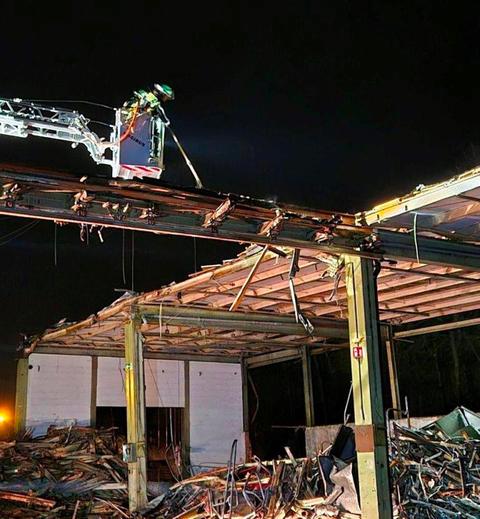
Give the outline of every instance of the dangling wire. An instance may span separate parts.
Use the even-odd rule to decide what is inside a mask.
[[[6,245],[18,237],[19,237],[27,232],[37,225],[38,225],[39,221],[34,221],[23,226],[0,237],[0,246]]]
[[[193,237],[193,241],[194,259],[194,271],[196,274],[197,270],[197,248],[196,237]]]
[[[84,104],[104,108],[111,110],[115,110],[115,108],[111,106],[104,104],[91,101],[83,100],[68,100],[62,99],[58,100],[52,99],[22,99],[22,101],[29,102],[34,102],[57,103],[65,103]],[[12,100],[14,99],[9,99]]]
[[[125,287],[126,285],[126,280],[125,261],[125,229],[122,229],[122,267],[123,283]]]
[[[415,212],[414,215],[414,224],[413,231],[415,248],[416,256],[417,263],[420,263],[419,255],[419,251],[417,237],[417,221],[418,213]]]
[[[132,230],[131,239],[131,287],[132,293],[134,290],[134,272],[135,262],[134,264],[135,258],[135,231]]]
[[[57,225],[55,221],[54,222],[54,266],[57,267]]]

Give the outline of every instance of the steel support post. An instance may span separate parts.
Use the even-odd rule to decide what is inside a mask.
[[[304,394],[305,414],[306,419],[305,424],[308,427],[313,427],[315,423],[314,412],[314,403],[312,379],[311,366],[311,357],[310,352],[307,346],[302,346],[301,352],[303,381]]]
[[[27,406],[28,384],[29,358],[20,358],[17,362],[16,390],[15,405],[14,428],[15,436],[21,433],[25,430],[26,424]]]
[[[126,457],[128,461],[128,485],[129,507],[132,512],[142,509],[147,503],[146,441],[145,426],[145,397],[143,351],[143,341],[139,330],[140,322],[137,316],[132,316],[125,324],[125,380],[127,423],[127,447]]]
[[[392,519],[391,497],[389,485],[388,460],[381,380],[379,345],[378,306],[373,261],[356,256],[345,255],[345,265],[346,279],[353,388],[360,495],[362,516],[371,519]]]
[[[91,356],[91,387],[90,410],[90,427],[96,427],[97,419],[97,411],[96,413],[97,405],[97,400],[98,378],[98,357]]]
[[[248,365],[246,359],[242,357],[241,362],[241,368],[242,390],[242,404],[243,408],[242,412],[243,420],[243,429],[245,445],[245,455],[247,460],[252,457],[252,451],[250,439],[250,422],[249,409],[248,386]]]

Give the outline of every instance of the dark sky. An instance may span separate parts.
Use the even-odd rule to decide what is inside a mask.
[[[480,141],[478,120],[479,38],[479,5],[472,2],[298,2],[256,5],[252,3],[172,2],[135,2],[122,9],[120,3],[84,1],[46,8],[47,2],[2,2],[2,29],[0,33],[0,96],[58,100],[88,100],[119,106],[134,90],[161,81],[174,87],[177,99],[167,107],[174,127],[208,188],[278,199],[319,208],[356,211],[425,183],[444,178],[476,163]],[[4,351],[3,376],[12,369],[8,354],[16,345],[19,332],[35,332],[64,317],[76,320],[112,302],[115,288],[122,288],[122,232],[106,231],[104,245],[93,239],[89,245],[81,244],[77,227],[57,229],[57,267],[54,263],[54,225],[45,221],[11,242],[4,237],[28,221],[1,218],[0,223],[0,277],[1,311],[0,348]],[[192,239],[135,235],[135,290],[146,290],[183,277],[197,265],[217,262],[239,251],[237,246],[196,240],[196,258]],[[67,144],[0,137],[0,161],[55,168],[90,175],[107,173],[93,164],[85,150],[71,150]],[[173,149],[168,153],[165,180],[186,184],[192,181]],[[74,106],[94,119],[109,120],[111,112],[78,104]],[[130,233],[126,237],[127,286],[131,285]],[[0,397],[6,399],[12,384],[5,382]]]

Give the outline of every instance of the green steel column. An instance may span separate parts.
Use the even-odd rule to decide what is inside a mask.
[[[17,362],[16,391],[15,406],[14,429],[15,436],[21,433],[25,430],[26,423],[27,407],[28,384],[29,358],[20,358]]]
[[[361,508],[363,517],[370,519],[391,519],[392,515],[391,497],[389,485],[387,447],[381,381],[379,350],[380,345],[378,325],[378,306],[373,261],[356,256],[345,255],[345,268],[347,295],[354,405]]]
[[[307,346],[302,346],[302,372],[303,376],[304,398],[306,421],[306,427],[312,427],[315,425],[314,412],[314,405],[313,392],[311,368],[311,357],[310,352]]]
[[[125,380],[127,423],[127,441],[131,449],[131,455],[128,464],[128,485],[129,507],[132,512],[142,509],[147,503],[146,441],[145,426],[145,397],[143,351],[143,341],[139,330],[140,322],[137,316],[132,316],[125,325]]]

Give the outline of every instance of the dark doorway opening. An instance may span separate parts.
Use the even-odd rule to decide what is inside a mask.
[[[180,477],[182,462],[181,458],[183,441],[182,435],[183,415],[183,408],[170,408],[148,407],[146,411],[147,461],[148,481],[172,481]],[[98,427],[117,427],[120,434],[126,437],[126,407],[97,407],[96,423]]]

